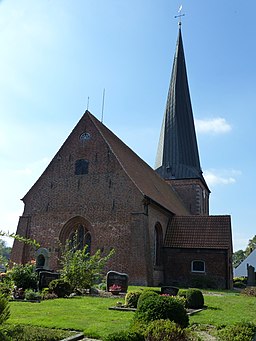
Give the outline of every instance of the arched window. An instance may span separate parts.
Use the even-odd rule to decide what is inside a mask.
[[[88,245],[87,249],[90,254],[92,247],[92,238],[91,225],[87,220],[80,216],[77,216],[72,218],[68,221],[66,223],[63,227],[60,233],[59,238],[61,244],[64,245],[68,242],[71,247],[77,249],[81,250],[86,246],[84,245]]]
[[[161,266],[163,262],[163,237],[162,228],[161,224],[157,223],[155,226],[154,235],[154,265],[157,266]]]
[[[205,262],[201,260],[193,260],[191,263],[191,270],[192,272],[205,273]]]
[[[82,225],[81,224],[77,226],[71,231],[71,232],[68,238],[70,245],[71,246],[78,250],[82,250],[85,246],[85,245],[89,245],[87,250],[90,254],[91,248],[91,235],[89,231]]]

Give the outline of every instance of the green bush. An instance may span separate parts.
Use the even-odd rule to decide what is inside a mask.
[[[0,340],[3,341],[58,341],[68,337],[68,336],[72,335],[70,332],[66,331],[46,328],[40,327],[18,325],[12,326],[14,325],[6,325],[2,330],[2,335],[0,332]]]
[[[36,271],[35,273],[35,269],[34,265],[30,264],[21,265],[23,264],[17,264],[13,266],[13,268],[8,272],[8,276],[12,279],[14,283],[17,288],[23,288],[24,290],[29,289],[37,289],[37,281],[38,279]]]
[[[25,289],[25,299],[29,301],[37,301],[41,300],[41,296],[39,292],[35,292],[35,291],[31,289],[27,289],[26,291]]]
[[[14,283],[9,276],[7,276],[1,280],[0,285],[0,295],[2,295],[8,298],[11,298],[14,288]]]
[[[204,304],[204,298],[202,292],[198,289],[188,289],[186,295],[186,303],[188,308],[198,309],[203,308]]]
[[[139,297],[139,298],[137,302],[137,308],[139,308],[141,304],[142,304],[144,300],[146,300],[151,297],[158,297],[160,293],[161,292],[157,293],[156,291],[152,290],[144,290]]]
[[[49,291],[49,288],[43,288],[42,293],[41,291],[42,298],[43,300],[54,299],[59,297],[54,293]]]
[[[186,299],[187,289],[179,289],[178,294],[179,297],[182,297]]]
[[[252,341],[256,331],[256,326],[253,324],[249,322],[240,322],[233,325],[230,325],[218,331],[218,337],[223,341]]]
[[[145,324],[154,320],[164,319],[168,319],[178,324],[183,328],[188,326],[189,322],[189,319],[185,309],[184,305],[180,300],[175,297],[169,296],[170,297],[157,295],[156,296],[152,295],[143,300],[138,307],[135,313],[134,318],[135,323],[137,321]]]
[[[189,340],[188,334],[186,330],[178,326],[175,322],[168,320],[164,320],[160,319],[162,320],[156,320],[151,322],[148,327],[145,334],[145,340],[148,341],[184,341]]]
[[[110,334],[103,340],[106,341],[143,341],[145,340],[143,335],[137,332],[129,331],[121,331],[121,332]]]
[[[52,293],[56,294],[59,298],[62,298],[68,296],[72,293],[72,288],[69,282],[68,282],[63,279],[58,279],[51,281],[49,285],[49,292]]]
[[[136,308],[137,308],[137,305],[140,295],[141,297],[142,291],[134,291],[132,292],[128,292],[125,297],[125,304],[127,307]]]
[[[89,289],[96,284],[101,282],[104,277],[105,269],[107,263],[114,253],[114,249],[111,250],[107,255],[103,256],[101,250],[97,250],[94,254],[91,254],[88,249],[88,244],[81,250],[79,248],[79,244],[76,242],[78,239],[77,231],[73,239],[73,243],[67,242],[63,250],[61,260],[62,267],[61,274],[61,278],[69,282],[74,290],[78,290]]]
[[[233,286],[237,288],[245,288],[247,283],[247,278],[243,277],[234,277],[233,280]]]
[[[7,321],[10,316],[10,306],[9,302],[7,298],[3,296],[0,296],[0,325]]]

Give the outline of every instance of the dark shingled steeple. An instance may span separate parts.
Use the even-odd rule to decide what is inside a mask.
[[[159,142],[156,160],[156,170],[159,175],[166,180],[177,179],[200,179],[205,183],[202,173],[200,163],[191,103],[187,75],[181,30],[181,22],[179,26],[178,36],[170,84],[165,113],[162,126]]]

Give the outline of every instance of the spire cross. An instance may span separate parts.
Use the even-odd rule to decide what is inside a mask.
[[[182,5],[181,5],[178,11],[179,14],[174,17],[175,18],[179,18],[179,20],[178,24],[181,25],[181,17],[185,16],[185,14],[181,14],[182,9]]]

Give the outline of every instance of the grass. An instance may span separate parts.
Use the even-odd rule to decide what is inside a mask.
[[[236,294],[224,294],[219,296],[204,295],[205,303],[207,309],[201,312],[190,317],[190,323],[203,324],[208,324],[216,326],[216,327],[230,325],[244,320],[249,321],[256,324],[256,297],[249,297]]]
[[[21,324],[52,328],[76,330],[84,332],[86,336],[102,339],[110,333],[117,332],[128,328],[133,316],[134,312],[126,312],[109,310],[108,308],[115,305],[118,300],[124,302],[124,299],[93,297],[77,297],[69,299],[59,299],[42,301],[41,303],[17,302],[11,302],[11,316],[7,323],[14,324]],[[190,317],[190,324],[199,325],[211,325],[218,327],[225,325],[231,325],[237,322],[245,320],[252,322],[256,324],[256,297],[251,297],[241,296],[233,292],[223,292],[217,292],[205,293],[205,303],[207,309]]]
[[[99,338],[101,338],[113,332],[123,330],[128,328],[134,312],[124,312],[108,310],[109,307],[114,306],[117,300],[112,298],[88,297],[76,297],[71,299],[65,299],[45,300],[40,303],[20,302],[11,302],[11,316],[7,323],[14,324],[25,324],[43,327],[55,328],[82,331],[88,336]]]

